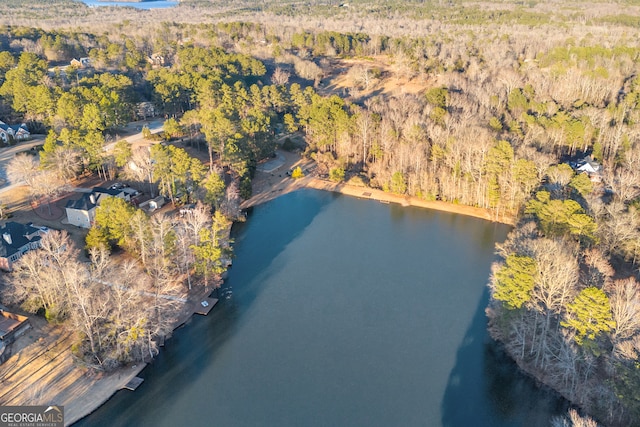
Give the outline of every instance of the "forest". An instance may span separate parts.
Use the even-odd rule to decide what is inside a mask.
[[[47,177],[30,183],[35,198],[46,195],[83,172],[126,177],[157,189],[177,204],[200,200],[230,221],[238,217],[239,198],[249,198],[256,163],[274,153],[279,134],[304,136],[304,155],[315,160],[318,173],[327,179],[423,198],[490,209],[495,219],[517,223],[506,242],[500,245],[490,281],[491,299],[487,312],[490,332],[524,371],[558,392],[597,421],[610,426],[636,425],[640,417],[640,294],[637,274],[640,251],[640,146],[639,7],[632,2],[601,3],[505,2],[403,2],[383,1],[239,2],[231,6],[213,1],[183,0],[175,10],[137,11],[115,8],[99,13],[69,0],[55,0],[49,9],[12,0],[0,6],[4,16],[0,30],[0,121],[26,122],[32,132],[47,133],[40,163],[14,168],[14,176]],[[140,216],[137,231],[112,227],[115,218],[136,218],[125,206],[112,206],[86,238],[96,272],[108,248],[125,248],[137,261],[138,268],[153,275],[166,250],[184,254],[162,268],[209,277],[220,266],[221,248],[213,244],[222,216],[208,218],[207,232],[194,234],[193,242],[181,245],[181,225],[170,226],[170,239],[153,235],[163,228]],[[166,118],[164,138],[169,142],[148,152],[137,152],[115,137],[125,122],[155,114]],[[87,324],[86,354],[123,356],[95,347],[104,330]],[[170,142],[181,137],[208,153],[206,165]],[[556,425],[590,425],[576,413]],[[68,66],[72,59],[89,58],[90,68]],[[114,142],[117,149],[105,154],[104,145]],[[43,308],[45,300],[25,302]],[[584,173],[578,169],[588,164],[594,169]]]

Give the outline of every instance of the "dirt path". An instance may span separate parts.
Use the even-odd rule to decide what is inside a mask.
[[[91,375],[90,371],[77,366],[74,362],[71,351],[74,336],[60,327],[45,325],[36,330],[28,330],[25,335],[36,335],[36,341],[15,354],[0,366],[0,406],[27,405],[63,405],[65,409],[65,424],[69,425],[86,415],[89,408],[95,409],[140,372],[145,364],[120,369],[108,375]]]
[[[96,373],[75,364],[71,349],[74,340],[72,333],[67,332],[61,327],[54,327],[36,319],[31,320],[39,323],[36,327],[27,331],[19,340],[27,340],[32,342],[18,351],[0,366],[0,406],[13,405],[61,405],[65,407],[65,425],[70,425],[97,409],[128,382],[142,371],[146,364],[142,363],[124,367],[108,374]],[[217,282],[213,281],[208,288],[200,285],[194,287],[184,307],[176,316],[174,327],[178,327],[188,321],[201,301],[211,293],[214,286],[221,281],[218,277]]]

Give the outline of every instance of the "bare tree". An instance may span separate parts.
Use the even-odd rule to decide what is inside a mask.
[[[536,239],[532,245],[538,271],[532,296],[531,307],[536,313],[536,319],[538,319],[538,314],[542,317],[540,327],[538,340],[531,343],[531,349],[535,356],[536,364],[544,369],[547,362],[553,352],[549,347],[549,341],[555,332],[550,330],[551,325],[559,322],[559,316],[564,312],[567,303],[571,301],[577,292],[576,287],[578,276],[578,266],[575,253],[576,249],[565,242],[559,240],[545,239]]]
[[[150,155],[149,149],[145,147],[139,147],[133,151],[131,160],[127,166],[127,172],[136,180],[142,182],[146,181],[148,183],[150,195],[154,197],[155,195],[153,183],[154,179],[153,175],[154,165]]]
[[[285,85],[288,83],[290,75],[290,72],[289,72],[285,70],[280,67],[276,67],[271,79],[273,83],[273,84],[280,85]]]
[[[76,177],[81,170],[82,164],[81,152],[76,148],[63,146],[62,147],[58,147],[46,157],[45,167],[56,172],[60,179],[67,182]]]
[[[180,222],[185,230],[188,232],[190,243],[192,245],[197,245],[199,241],[201,230],[202,230],[210,225],[212,220],[210,209],[202,203],[198,202],[194,209],[188,210],[184,213]]]
[[[226,217],[230,219],[235,220],[243,219],[240,208],[241,200],[239,188],[237,181],[232,181],[227,188],[225,193],[225,197],[221,204],[219,209]]]
[[[46,199],[49,215],[52,215],[51,208],[51,199],[55,196],[60,193],[61,189],[64,184],[63,182],[56,173],[49,171],[39,171],[31,177],[32,185],[32,194],[37,198],[42,198]]]
[[[375,80],[374,74],[369,67],[361,65],[356,65],[350,69],[348,73],[348,77],[352,82],[353,85],[361,89],[367,90],[372,86]]]
[[[616,324],[613,335],[614,343],[628,339],[640,332],[640,295],[638,283],[632,278],[617,281],[613,284],[610,296],[610,301],[613,318]]]
[[[32,187],[34,180],[39,168],[39,163],[36,157],[25,153],[18,153],[7,165],[7,176],[12,184],[17,184],[23,181],[27,186]]]

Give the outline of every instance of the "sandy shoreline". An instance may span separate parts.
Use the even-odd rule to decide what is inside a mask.
[[[416,197],[393,194],[377,189],[327,181],[311,175],[295,180],[286,175],[286,171],[299,166],[304,170],[311,168],[314,163],[310,160],[304,159],[296,154],[280,151],[280,155],[285,158],[285,163],[276,172],[268,173],[257,171],[254,179],[253,196],[240,206],[244,209],[258,205],[274,199],[282,195],[303,188],[309,188],[334,192],[355,197],[399,204],[403,206],[411,206],[465,215],[514,226],[515,218],[510,215],[501,215],[497,217],[491,210],[439,201],[429,201]]]

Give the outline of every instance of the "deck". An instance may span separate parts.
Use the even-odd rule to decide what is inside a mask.
[[[218,298],[205,298],[201,301],[195,302],[194,313],[202,315],[207,315],[213,308],[218,302]],[[206,306],[202,304],[202,302],[206,302]]]
[[[134,391],[141,385],[144,380],[145,379],[136,376],[126,383],[123,388],[129,390]]]

